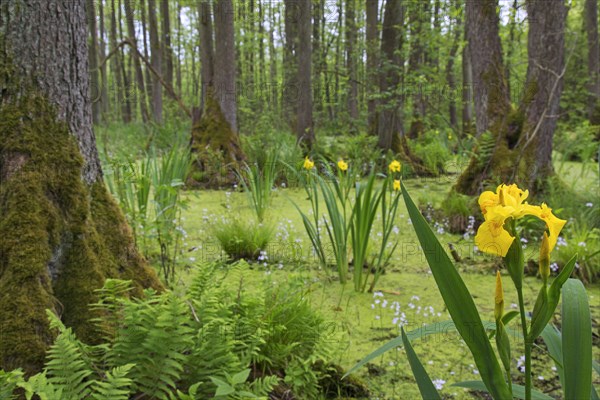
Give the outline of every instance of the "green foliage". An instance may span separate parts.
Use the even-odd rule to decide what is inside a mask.
[[[266,170],[271,162],[277,159],[277,165],[273,165],[273,169],[272,173],[276,184],[284,184],[289,187],[297,186],[298,183],[295,172],[302,162],[303,158],[303,150],[297,143],[295,136],[285,132],[274,131],[267,129],[251,135],[245,135],[241,136],[242,147],[250,165],[256,165],[259,170]],[[283,165],[291,166],[293,169],[285,168],[279,168]]]
[[[269,152],[262,168],[259,167],[258,164],[246,165],[237,173],[239,180],[247,196],[249,204],[256,214],[259,224],[264,221],[265,214],[271,204],[271,194],[274,187],[277,171],[279,164],[276,153]]]
[[[188,148],[176,146],[161,154],[153,148],[145,154],[144,158],[138,160],[131,158],[110,160],[105,176],[107,185],[112,194],[117,198],[133,229],[137,243],[148,257],[150,250],[149,241],[154,241],[158,251],[161,271],[167,283],[174,279],[175,272],[181,239],[183,232],[179,228],[181,210],[186,206],[181,196],[181,191],[190,167],[190,153]]]
[[[581,176],[585,175],[585,166],[594,168],[594,164],[591,159],[598,154],[599,145],[596,139],[599,127],[592,125],[586,120],[585,120],[575,127],[561,126],[555,134],[554,145],[554,149],[562,155],[562,162],[558,170],[559,174],[565,167],[564,161],[581,161],[584,166],[581,171]]]
[[[88,398],[100,400],[128,399],[133,395],[161,399],[221,398],[226,399],[266,398],[276,385],[286,380],[299,398],[317,398],[320,392],[319,382],[324,376],[324,371],[313,371],[312,366],[329,358],[329,334],[326,321],[310,307],[303,282],[295,281],[279,286],[267,285],[262,296],[256,297],[247,293],[242,283],[246,263],[240,262],[223,269],[220,263],[202,264],[187,293],[179,295],[171,292],[157,293],[148,289],[142,299],[129,299],[130,282],[111,280],[98,292],[99,300],[92,308],[102,316],[94,321],[104,333],[105,342],[94,346],[84,344],[52,313],[48,311],[51,327],[60,333],[49,351],[45,371],[26,380],[20,370],[9,372],[0,371],[0,393],[3,399],[10,399],[18,388],[23,388],[28,399],[35,395],[42,399],[54,400],[64,398],[75,400]],[[240,285],[236,287],[230,284],[239,280]]]
[[[223,250],[231,259],[236,260],[242,259],[251,260],[256,260],[259,258],[261,251],[265,251],[273,236],[274,230],[271,224],[265,223],[259,223],[249,220],[243,220],[235,217],[230,219],[223,218],[212,223],[210,230],[212,234],[217,240]]]
[[[446,144],[446,135],[440,134],[440,132],[436,130],[437,131],[428,131],[416,140],[409,142],[411,149],[414,153],[414,155],[421,159],[429,171],[439,174],[444,173],[447,162],[451,159],[451,153]]]
[[[415,352],[403,328],[401,328],[401,334],[404,347],[406,351],[406,354],[410,364],[413,375],[416,380],[423,399],[441,399],[430,378]]]
[[[600,229],[592,225],[588,225],[589,218],[585,219],[585,213],[580,219],[576,219],[567,224],[563,233],[563,239],[557,246],[555,251],[556,263],[556,268],[562,269],[573,256],[577,255],[577,265],[574,272],[576,276],[586,283],[592,283],[600,280]],[[599,205],[595,205],[597,211],[600,207]]]
[[[328,163],[322,162],[323,175],[312,169],[301,174],[311,204],[312,218],[296,207],[302,218],[304,226],[322,266],[327,267],[327,248],[332,250],[340,282],[346,284],[349,269],[348,254],[352,251],[354,268],[353,275],[354,287],[356,291],[366,291],[368,279],[364,275],[364,266],[375,273],[368,291],[372,291],[396,247],[390,240],[399,199],[399,195],[390,195],[388,200],[388,191],[392,192],[392,176],[385,178],[381,189],[376,189],[376,174],[372,170],[364,184],[357,181],[352,162],[346,172],[335,166],[337,173]],[[379,248],[369,260],[372,252],[370,246],[374,224],[379,209],[382,222],[382,238]],[[320,212],[320,197],[322,197],[327,213],[322,216]],[[350,194],[352,188],[356,189],[353,198]],[[326,234],[322,233],[324,225]]]

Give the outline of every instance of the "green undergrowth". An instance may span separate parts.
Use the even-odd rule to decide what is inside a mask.
[[[317,256],[311,253],[299,214],[293,208],[292,201],[307,213],[310,207],[303,190],[278,188],[273,194],[273,203],[267,221],[275,226],[275,237],[267,247],[265,258],[249,264],[246,279],[250,287],[259,287],[258,282],[267,278],[275,284],[292,279],[303,279],[310,292],[311,304],[328,319],[334,321],[335,339],[334,361],[347,368],[400,333],[399,323],[405,322],[404,328],[408,331],[429,323],[449,320],[448,315],[412,229],[405,206],[400,203],[396,224],[399,243],[398,248],[375,290],[382,295],[353,293],[350,282],[345,288],[338,282],[334,269],[319,269]],[[184,212],[185,246],[190,267],[204,260],[227,259],[218,242],[211,236],[209,228],[212,221],[233,215],[242,219],[252,219],[253,213],[242,194],[232,187],[229,191],[202,191],[197,198],[190,198],[189,208]],[[449,398],[462,399],[474,398],[465,389],[450,387],[451,383],[479,379],[468,349],[456,333],[446,333],[413,343],[431,378],[444,388],[440,391]],[[452,244],[461,260],[457,265],[484,319],[493,320],[494,271],[498,266],[496,259],[477,252],[473,247],[473,236],[449,234],[442,221],[431,221],[443,245]],[[403,351],[388,353],[359,372],[360,377],[366,381],[375,397],[387,399],[418,398],[418,391]],[[444,176],[437,178],[406,181],[406,185],[423,207],[427,202],[439,208],[455,176]],[[551,368],[548,356],[540,349],[534,351],[534,380],[537,388],[549,390],[558,385],[558,376]],[[599,284],[588,285],[593,318],[598,319],[600,314]],[[525,299],[532,305],[536,295],[537,277],[527,277],[524,284]],[[515,308],[518,295],[507,289],[505,296],[506,308]],[[533,242],[526,250],[526,256],[537,259],[538,247]],[[516,382],[525,378],[518,370],[518,353],[513,359]],[[185,284],[189,279],[184,271],[179,281]],[[600,358],[600,351],[595,351],[595,359]],[[555,389],[551,395],[561,395]]]

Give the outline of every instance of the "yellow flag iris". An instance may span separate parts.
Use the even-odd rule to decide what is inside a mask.
[[[307,157],[305,157],[304,164],[303,163],[303,168],[307,170],[311,170],[314,166],[314,162],[312,161]]]
[[[401,187],[400,182],[400,180],[394,180],[393,185],[393,190],[395,191],[399,191]]]
[[[348,169],[348,164],[342,159],[340,159],[337,164],[338,168],[342,171],[347,171]]]
[[[518,219],[528,215],[536,216],[545,222],[549,232],[548,238],[549,252],[553,249],[557,241],[558,235],[567,221],[557,218],[546,204],[539,206],[531,205],[524,202],[530,192],[520,189],[516,184],[504,185],[497,186],[496,192],[486,191],[481,194],[478,201],[485,221],[479,228],[474,241],[481,251],[505,257],[508,250],[514,239],[504,228],[505,221],[510,218]]]
[[[401,170],[401,163],[399,162],[400,161],[394,160],[389,164],[389,171],[392,172],[400,172]]]

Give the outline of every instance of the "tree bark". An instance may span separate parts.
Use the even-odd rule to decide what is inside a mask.
[[[587,34],[588,50],[588,64],[589,86],[588,111],[588,116],[589,120],[592,125],[600,125],[600,45],[598,29],[598,5],[597,0],[586,0],[584,16],[585,22],[585,29]]]
[[[367,66],[367,79],[368,127],[370,135],[377,135],[377,113],[376,115],[377,102],[375,95],[378,81],[377,76],[378,53],[378,49],[380,45],[379,41],[378,22],[378,0],[366,0],[366,44]]]
[[[148,14],[149,22],[150,40],[151,64],[154,70],[160,75],[162,75],[162,48],[159,40],[158,25],[156,11],[156,5],[155,0],[148,0]],[[161,124],[163,119],[162,116],[163,107],[162,94],[162,88],[158,76],[152,74],[152,104],[153,114],[155,122]]]
[[[458,121],[455,96],[456,90],[456,79],[454,71],[454,66],[459,47],[462,30],[462,19],[460,14],[457,14],[452,27],[453,39],[446,67],[446,79],[448,84],[449,98],[448,108],[450,125],[456,130],[458,130]]]
[[[499,17],[496,10],[497,0],[482,0],[467,3],[466,11],[469,48],[473,70],[477,132],[481,135],[478,151],[460,177],[454,189],[461,193],[474,195],[499,182],[510,183],[514,182],[529,189],[533,193],[544,191],[553,172],[551,160],[552,143],[562,88],[562,76],[564,72],[564,38],[566,7],[562,1],[543,2],[537,1],[527,2],[527,13],[529,17],[528,50],[528,68],[524,96],[518,109],[512,109],[509,98],[499,34]]]
[[[163,69],[162,67],[163,77],[168,86],[173,87],[174,68],[173,65],[173,53],[171,41],[171,26],[170,21],[169,0],[161,0],[160,4],[161,20],[162,49],[163,51],[162,57]]]
[[[122,46],[118,50],[121,62],[120,61],[123,80],[123,85],[124,115],[123,120],[127,123],[131,122],[134,117],[135,119],[135,109],[136,99],[135,92],[131,83],[131,68],[128,67],[127,60],[131,65],[131,53],[127,58]],[[118,0],[117,8],[118,10],[117,19],[117,23],[119,42],[125,37],[123,33],[122,24],[122,13],[121,0]],[[132,104],[135,106],[132,112]]]
[[[103,116],[104,121],[110,110],[110,100],[108,92],[107,63],[102,63],[102,66],[100,67],[101,87],[101,108]],[[104,60],[106,51],[105,32],[104,7],[102,1],[98,5],[98,13],[100,34],[99,41],[99,54],[100,60]]]
[[[298,142],[310,149],[313,145],[315,140],[313,127],[312,106],[312,99],[311,66],[312,62],[311,23],[311,0],[301,0],[299,3],[299,10],[298,33],[299,43],[297,57],[298,55],[298,103],[297,124],[295,129]]]
[[[143,122],[146,123],[149,121],[149,116],[146,95],[146,90],[144,82],[144,78],[140,60],[136,51],[133,52],[133,57],[136,81],[139,92],[138,97],[139,95],[140,110]],[[131,0],[125,0],[125,10],[128,33],[130,39],[135,46],[139,49],[135,31],[134,18],[134,11]]]
[[[214,27],[216,48],[214,62],[214,81],[216,88],[216,93],[221,110],[231,129],[237,134],[237,109],[236,86],[236,59],[234,33],[233,12],[233,4],[232,0],[219,0],[216,4],[219,10],[215,12],[215,23]]]
[[[100,339],[92,324],[88,304],[96,300],[94,290],[100,288],[107,277],[133,280],[139,296],[143,287],[162,288],[160,282],[136,250],[131,232],[122,213],[104,186],[93,130],[90,98],[85,0],[57,1],[21,0],[19,8],[4,1],[0,6],[0,160],[0,323],[0,367],[9,370],[20,366],[28,373],[39,371],[43,364],[45,351],[53,339],[45,312],[46,308],[52,310],[83,339],[92,342]]]
[[[348,112],[350,119],[350,129],[356,133],[356,128],[353,123],[359,118],[358,109],[358,95],[357,72],[357,56],[356,52],[357,40],[356,31],[357,33],[355,9],[355,0],[350,0],[346,2],[346,19],[345,23],[346,43],[346,68],[348,76],[347,89],[347,100]]]
[[[216,187],[226,184],[231,184],[235,178],[233,171],[239,162],[245,158],[240,146],[237,128],[236,71],[236,65],[233,16],[234,12],[232,0],[219,0],[214,6],[214,42],[213,38],[213,22],[210,11],[210,3],[206,1],[199,2],[201,68],[202,82],[202,108],[193,112],[191,139],[191,150],[196,156],[193,167],[187,180],[189,186],[209,186]],[[215,165],[215,153],[221,156],[223,165]]]
[[[86,7],[88,22],[88,27],[90,32],[88,58],[91,79],[89,96],[92,103],[92,112],[94,124],[99,124],[102,112],[101,105],[101,97],[100,80],[98,66],[98,36],[95,11],[93,0],[86,0]]]
[[[113,89],[116,94],[117,109],[123,122],[127,123],[127,113],[123,82],[123,71],[121,65],[120,51],[117,51],[111,59],[111,67],[114,77],[114,85]],[[115,0],[111,0],[110,27],[110,33],[109,38],[111,50],[116,49],[118,41],[117,34],[117,18],[116,13]]]
[[[462,53],[462,136],[470,135],[473,131],[473,83],[472,76],[471,59],[469,55],[468,43],[465,43]]]
[[[408,71],[408,75],[410,80],[408,85],[409,93],[412,93],[413,104],[412,119],[410,127],[407,134],[409,139],[415,139],[421,136],[425,129],[425,120],[427,106],[425,95],[423,92],[424,86],[420,78],[429,75],[428,67],[430,63],[430,56],[427,51],[426,46],[426,41],[431,39],[429,32],[429,0],[426,1],[414,2],[408,4],[410,29],[410,49]]]
[[[387,0],[385,4],[382,33],[381,50],[380,100],[380,109],[378,117],[378,146],[384,150],[399,151],[398,147],[394,148],[393,144],[399,142],[398,138],[402,133],[402,98],[395,93],[399,89],[402,64],[398,51],[402,46],[402,34],[401,29],[404,19],[404,12],[402,2],[391,0]]]
[[[527,13],[530,17],[530,22],[528,40],[528,66],[525,92],[520,111],[525,117],[522,133],[517,142],[517,149],[519,153],[519,160],[525,160],[527,168],[520,172],[516,167],[513,172],[514,179],[521,172],[525,173],[524,180],[539,189],[543,189],[547,178],[553,174],[552,156],[553,138],[559,112],[560,100],[563,87],[563,76],[565,65],[565,42],[564,38],[567,9],[562,1],[551,2],[535,1],[528,1],[527,6]],[[509,141],[511,127],[509,125]]]
[[[290,122],[290,126],[295,129],[297,122],[297,117],[299,89],[297,80],[298,60],[297,54],[299,38],[298,38],[299,2],[296,0],[284,0],[284,19],[285,39],[283,51],[283,78],[282,107],[284,119]]]

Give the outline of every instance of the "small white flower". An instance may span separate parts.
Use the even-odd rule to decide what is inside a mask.
[[[593,203],[589,202],[585,204],[587,205],[585,206],[589,207],[593,207]]]
[[[582,241],[583,242],[579,242],[578,245],[580,247],[586,247],[586,243]]]
[[[432,382],[437,390],[439,390],[443,389],[444,385],[446,382],[445,380],[441,379],[436,379],[432,381]]]

